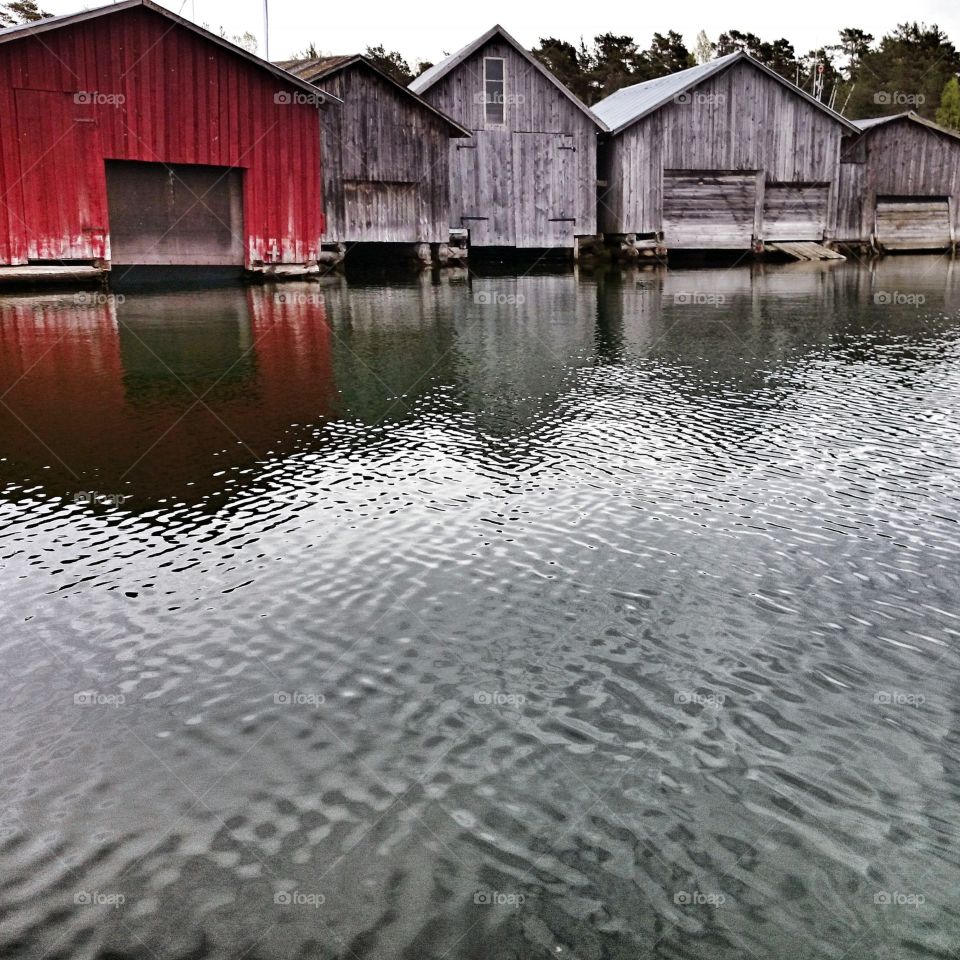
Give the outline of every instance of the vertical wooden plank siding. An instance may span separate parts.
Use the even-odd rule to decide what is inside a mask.
[[[838,238],[868,243],[873,235],[878,197],[946,197],[950,198],[951,226],[954,237],[960,237],[960,140],[903,117],[869,129],[858,137],[845,141],[839,187],[840,196]]]
[[[451,228],[470,228],[473,246],[570,247],[575,236],[597,233],[597,125],[501,37],[495,36],[423,93],[424,98],[472,132],[472,139],[450,141]],[[485,57],[503,57],[506,71],[504,125],[488,125],[485,118],[483,63]]]
[[[610,139],[603,151],[601,177],[609,185],[601,190],[600,225],[602,232],[652,234],[664,230],[662,170],[734,173],[762,172],[765,184],[833,183],[837,179],[842,128],[837,121],[748,62],[739,62],[695,87],[698,95],[667,104]],[[818,197],[814,210],[827,235],[836,221],[836,190],[829,189],[824,211],[822,197]]]
[[[103,166],[106,159],[239,167],[243,172],[246,267],[262,262],[303,263],[317,254],[323,229],[319,110],[310,103],[298,102],[297,88],[247,60],[145,8],[131,8],[0,45],[0,264],[23,264],[29,259],[109,259],[109,227]],[[52,108],[38,115],[28,104],[35,91],[45,91]],[[38,177],[44,200],[24,192],[24,179]],[[72,152],[76,143],[84,143],[85,157]],[[274,242],[281,256],[270,256]]]
[[[449,238],[450,198],[449,175],[451,126],[411,96],[407,96],[362,62],[355,62],[316,84],[344,101],[325,110],[321,119],[326,225],[323,239],[328,242],[446,242]]]

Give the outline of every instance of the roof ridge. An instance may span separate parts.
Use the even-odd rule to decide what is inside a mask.
[[[446,57],[411,82],[408,88],[416,94],[421,95],[459,64],[498,34],[592,121],[600,130],[607,131],[606,124],[542,63],[498,23],[454,53]]]
[[[643,118],[667,105],[671,100],[685,94],[693,87],[737,62],[745,61],[777,81],[852,131],[857,129],[853,123],[742,49],[704,63],[622,88],[595,104],[592,109],[614,134],[622,132]]]
[[[316,96],[318,89],[303,79],[266,60],[225,38],[217,35],[190,20],[152,0],[120,0],[113,2],[67,14],[61,14],[0,29],[0,43],[26,38],[52,30],[59,29],[98,18],[137,8],[144,8],[184,28],[271,73],[283,82],[310,92]],[[319,90],[321,97],[316,103],[324,103],[324,97],[335,103],[341,102],[339,98]]]

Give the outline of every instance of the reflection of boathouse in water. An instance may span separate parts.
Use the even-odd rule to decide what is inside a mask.
[[[164,294],[132,294],[125,300],[93,295],[7,298],[0,305],[0,414],[0,477],[15,489],[40,484],[47,493],[70,497],[78,490],[135,496],[130,509],[147,508],[155,498],[213,499],[261,482],[279,460],[337,443],[421,444],[425,456],[447,456],[482,470],[506,462],[547,463],[561,443],[603,443],[602,437],[578,436],[567,399],[584,391],[619,402],[624,394],[636,398],[635,416],[674,419],[683,425],[690,391],[716,393],[718,424],[727,393],[755,394],[761,404],[779,403],[797,394],[797,382],[768,379],[771,369],[796,369],[805,355],[835,350],[846,332],[875,329],[867,362],[881,362],[882,344],[898,331],[921,342],[926,333],[913,312],[887,300],[912,289],[924,316],[949,317],[960,307],[952,263],[917,279],[917,259],[891,258],[864,264],[761,265],[737,270],[614,271],[588,280],[574,274],[440,278],[425,275],[404,284],[364,285],[333,276],[316,284]],[[653,410],[645,383],[654,365],[661,388],[668,379],[675,402]],[[356,424],[381,427],[361,439]],[[614,364],[624,371],[596,372]],[[335,434],[322,426],[338,421]]]
[[[0,413],[0,444],[7,453],[2,478],[15,484],[40,480],[49,492],[71,497],[76,490],[146,497],[180,495],[192,501],[226,486],[220,471],[243,471],[297,447],[296,424],[310,425],[335,415],[336,398],[331,361],[331,333],[319,297],[278,296],[268,288],[233,288],[116,298],[97,295],[8,298],[0,305],[0,383],[8,392]]]

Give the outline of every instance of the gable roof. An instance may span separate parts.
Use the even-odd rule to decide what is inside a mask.
[[[521,46],[503,27],[497,24],[461,49],[427,70],[408,85],[411,91],[421,95],[496,36],[502,37],[517,53],[537,70],[593,122],[601,130],[607,131],[605,123],[565,86],[562,82],[528,51]]]
[[[305,59],[281,61],[277,65],[303,80],[320,87],[323,81],[354,65],[362,65],[398,91],[432,113],[450,128],[454,137],[472,137],[471,132],[388,74],[364,56],[360,54],[353,54]]]
[[[746,61],[782,84],[792,92],[802,97],[850,130],[857,130],[851,122],[770,68],[743,51],[736,51],[708,62],[662,77],[646,81],[620,89],[593,106],[593,110],[607,125],[616,136],[640,120],[664,106],[708,79],[720,73],[739,62]]]
[[[325,76],[335,71],[337,67],[346,65],[355,60],[360,59],[360,55],[332,55],[313,58],[296,58],[283,61],[277,61],[276,65],[287,71],[292,72],[312,83],[315,78]]]
[[[318,90],[309,83],[220,36],[216,35],[150,0],[121,0],[117,2],[72,14],[59,15],[0,29],[0,44],[21,39],[128,10],[141,7],[157,14],[269,72],[285,83],[295,86],[316,97],[319,91],[321,103],[327,100],[335,103],[340,102],[336,97]]]
[[[905,121],[912,122],[925,127],[935,132],[960,140],[960,132],[940,125],[921,116],[912,110],[904,113],[880,117],[857,120],[852,121],[861,131],[867,131],[895,121]]]

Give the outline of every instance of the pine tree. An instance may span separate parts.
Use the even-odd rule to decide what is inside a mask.
[[[36,0],[9,0],[9,2],[0,4],[0,28],[23,23],[34,22],[53,15],[39,8]]]
[[[938,109],[936,115],[936,122],[945,127],[960,131],[960,81],[955,74],[947,81],[942,92]]]

